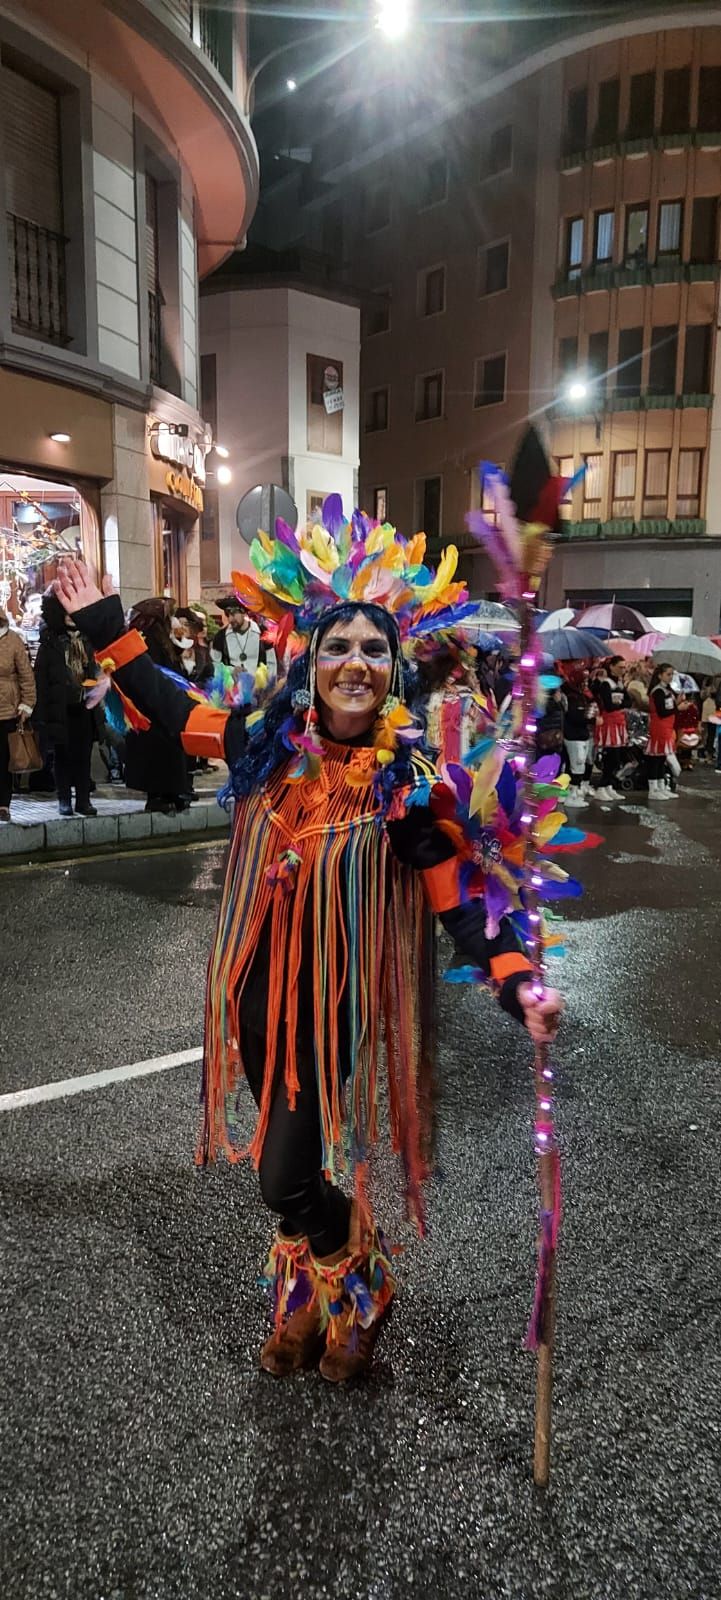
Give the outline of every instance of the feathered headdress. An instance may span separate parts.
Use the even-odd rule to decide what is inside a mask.
[[[249,549],[256,576],[235,572],[231,577],[241,603],[260,621],[277,650],[287,647],[291,633],[304,634],[313,628],[325,610],[340,603],[354,601],[379,605],[394,615],[403,638],[450,627],[474,610],[464,584],[455,580],[459,552],[454,545],[445,546],[436,569],[426,564],[426,536],[422,532],[407,540],[388,523],[380,524],[357,509],[346,519],[339,494],[325,498],[320,520],[295,533],[284,519],[276,520],[274,537],[261,530]]]

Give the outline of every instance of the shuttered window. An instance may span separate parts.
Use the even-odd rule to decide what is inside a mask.
[[[59,96],[9,68],[3,67],[0,71],[0,108],[5,146],[6,206],[11,214],[58,234],[63,232],[59,110]]]
[[[146,175],[146,202],[145,235],[146,268],[149,288],[156,292],[159,281],[158,222],[158,188],[156,180],[151,175]]]
[[[192,32],[192,0],[163,0],[166,11],[170,13],[171,17],[189,36]]]

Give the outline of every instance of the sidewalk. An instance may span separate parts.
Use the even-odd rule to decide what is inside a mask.
[[[49,855],[63,857],[133,845],[153,839],[164,842],[173,837],[201,836],[207,833],[222,837],[229,829],[228,815],[217,803],[216,795],[223,782],[225,768],[212,773],[196,775],[195,787],[201,798],[186,811],[175,816],[145,812],[145,798],[132,791],[98,782],[92,801],[98,812],[97,817],[59,817],[57,798],[45,795],[13,794],[10,824],[0,824],[0,865],[8,863],[8,859],[32,860]]]

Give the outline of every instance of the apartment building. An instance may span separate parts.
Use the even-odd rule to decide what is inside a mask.
[[[198,282],[243,240],[258,199],[258,157],[246,112],[245,18],[242,11],[188,0],[99,0],[59,6],[54,0],[2,0],[0,19],[0,554],[7,601],[50,580],[62,550],[76,550],[112,573],[127,601],[164,590],[184,599],[200,590],[201,514],[208,475],[214,468],[211,434],[199,407]]]
[[[717,632],[721,610],[721,423],[718,397],[718,211],[721,192],[721,7],[696,5],[629,5],[622,20],[576,19],[527,46],[519,34],[516,52],[496,73],[480,72],[476,91],[429,98],[420,112],[402,115],[388,94],[371,130],[348,114],[319,152],[311,183],[304,173],[290,205],[291,175],[282,178],[259,220],[270,242],[299,238],[325,255],[363,296],[360,490],[364,505],[406,528],[424,526],[435,548],[452,539],[462,546],[464,572],[475,594],[490,591],[493,575],[465,533],[464,514],[484,497],[476,466],[486,458],[506,465],[527,417],[536,420],[564,473],[586,462],[586,478],[568,507],[545,591],[549,605],[619,596],[695,630]]]

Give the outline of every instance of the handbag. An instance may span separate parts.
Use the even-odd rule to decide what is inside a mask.
[[[8,767],[11,774],[26,773],[41,770],[44,764],[37,738],[33,730],[27,726],[8,734],[8,750],[9,754]]]

